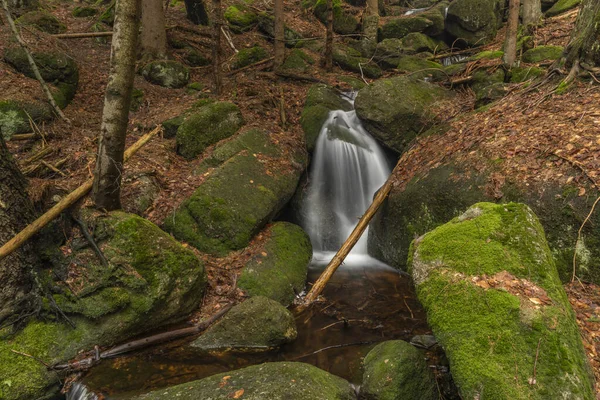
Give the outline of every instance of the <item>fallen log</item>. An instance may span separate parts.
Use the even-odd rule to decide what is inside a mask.
[[[61,39],[67,39],[86,38],[101,37],[105,37],[112,36],[114,32],[110,31],[108,32],[92,32],[74,33],[56,34],[52,35],[53,37]]]
[[[26,227],[20,232],[0,248],[0,260],[7,256],[19,248],[23,243],[29,239],[42,228],[61,214],[66,209],[75,203],[90,191],[92,187],[94,179],[91,178],[65,197],[48,211]],[[158,125],[155,129],[143,136],[135,143],[124,152],[124,163],[134,154],[154,136],[158,133],[162,131],[162,126]]]

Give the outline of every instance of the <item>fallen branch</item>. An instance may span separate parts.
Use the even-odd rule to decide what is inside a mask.
[[[27,140],[41,138],[41,137],[39,134],[35,133],[28,133],[24,134],[15,134],[11,136],[10,140],[16,140],[14,141],[23,140]]]
[[[308,357],[312,355],[314,355],[324,351],[332,349],[348,347],[365,345],[369,345],[377,342],[373,341],[364,341],[362,342],[358,342],[328,346],[317,350],[313,352],[309,353],[294,358],[290,361],[293,361]]]
[[[49,89],[40,73],[38,68],[31,54],[19,33],[13,20],[6,0],[1,0],[5,14],[14,36],[17,41],[26,54],[30,66],[36,78],[39,82],[49,102],[59,117],[70,124],[69,120],[62,112],[56,103]]]
[[[16,250],[25,242],[50,222],[60,215],[63,211],[75,203],[90,191],[92,187],[94,179],[92,177],[68,195],[44,214],[38,218],[1,247],[0,248],[0,260],[1,260]],[[134,154],[154,136],[163,130],[160,124],[152,131],[143,136],[135,143],[124,152],[124,163]],[[4,2],[7,0],[1,0]]]
[[[63,172],[56,167],[49,163],[43,160],[42,159],[41,164],[44,166],[54,172],[57,173],[62,176],[66,176]]]
[[[111,31],[107,32],[92,32],[74,33],[56,34],[52,35],[53,37],[61,39],[69,39],[84,38],[105,37],[112,36],[114,32]]]
[[[265,64],[274,60],[274,56],[266,59],[235,70],[229,72],[224,76],[231,76],[249,69]]]
[[[11,352],[12,352],[19,355],[33,359],[37,361],[46,367],[49,368],[50,366],[45,362],[39,358],[29,354],[12,349],[11,348]]]
[[[236,54],[239,52],[236,48],[229,33],[221,26],[221,31],[226,39],[229,45]]]

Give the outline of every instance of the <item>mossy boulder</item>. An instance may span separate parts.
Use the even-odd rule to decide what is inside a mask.
[[[552,17],[558,15],[575,8],[581,3],[581,0],[558,0],[546,11],[545,16],[548,17]]]
[[[514,83],[518,83],[544,76],[547,72],[543,69],[535,66],[529,67],[513,67],[510,71],[510,82]]]
[[[338,45],[333,48],[333,62],[343,69],[347,71],[358,73],[370,78],[376,79],[382,76],[382,70],[370,59],[362,56],[360,52],[348,46]]]
[[[9,100],[0,101],[0,132],[5,140],[9,140],[15,134],[26,133],[31,131],[31,127],[29,117],[36,123],[47,121],[53,119],[53,111],[50,105],[45,103],[25,103]]]
[[[523,53],[522,57],[522,61],[526,63],[538,63],[544,61],[550,61],[559,59],[562,55],[564,49],[560,46],[545,45],[543,46],[539,46],[529,50]]]
[[[468,58],[468,61],[473,61],[485,59],[488,60],[497,59],[501,59],[505,53],[501,50],[487,50],[478,53]]]
[[[85,217],[89,227],[93,227],[95,239],[108,261],[108,266],[103,266],[90,248],[77,251],[70,260],[72,265],[79,265],[83,268],[68,288],[61,282],[55,282],[53,300],[75,325],[75,329],[65,323],[57,321],[53,310],[43,311],[42,315],[48,314],[46,319],[33,320],[22,330],[15,334],[9,334],[6,329],[0,333],[0,397],[9,400],[20,400],[38,398],[59,393],[58,377],[55,372],[50,372],[36,360],[13,353],[11,349],[30,354],[51,364],[72,359],[82,350],[91,350],[95,345],[111,346],[137,335],[180,320],[197,307],[202,298],[206,281],[203,263],[195,255],[153,224],[137,216],[121,212],[113,212],[104,216],[93,218]],[[52,278],[42,276],[42,281]]]
[[[408,55],[401,58],[398,63],[397,68],[400,72],[408,73],[413,79],[429,79],[438,80],[447,78],[442,65],[433,61],[416,56],[410,56]]]
[[[168,60],[162,60],[158,61],[154,61],[146,64],[142,70],[143,77],[150,83],[168,88],[181,88],[187,85],[190,78],[189,73],[189,69],[179,62]]]
[[[244,3],[238,3],[228,7],[225,11],[224,17],[233,33],[243,33],[253,28],[258,22],[258,14]]]
[[[165,400],[169,399],[190,400],[202,399],[221,400],[229,400],[237,395],[240,399],[251,400],[306,400],[310,399],[329,400],[354,400],[356,396],[349,383],[343,379],[308,364],[293,362],[277,362],[257,365],[213,376],[203,379],[155,391],[147,394],[132,398],[132,400]]]
[[[478,203],[456,218],[415,240],[409,254],[409,269],[414,279],[418,298],[426,310],[428,322],[448,358],[453,377],[462,398],[543,399],[564,397],[572,399],[594,399],[593,380],[586,358],[575,317],[561,283],[541,225],[532,210],[524,204],[514,203],[502,204]]]
[[[180,115],[175,117],[167,119],[161,123],[163,130],[163,137],[169,139],[175,137],[178,129],[185,120],[185,115]]]
[[[270,41],[273,41],[275,36],[274,29],[274,16],[264,13],[260,13],[258,17],[258,28],[261,32],[265,34]],[[302,44],[303,36],[299,33],[292,29],[287,26],[284,26],[284,32],[285,46],[289,48],[297,47]]]
[[[447,47],[443,42],[435,40],[424,34],[415,32],[407,35],[401,39],[392,38],[383,40],[377,44],[374,60],[380,65],[385,68],[396,68],[401,58],[407,55],[414,55],[417,53],[428,52],[430,53],[437,52]]]
[[[363,379],[361,389],[361,398],[367,399],[390,400],[402,400],[406,399],[417,400],[434,400],[439,398],[435,380],[425,361],[425,354],[405,341],[399,340],[381,342],[368,353],[363,362]]]
[[[191,343],[191,347],[207,352],[238,351],[244,352],[253,351],[266,351],[275,349],[296,339],[297,333],[295,321],[291,312],[277,302],[266,297],[260,296],[255,296],[235,306],[222,317],[217,324],[212,326],[197,339]]]
[[[477,108],[490,103],[501,98],[506,94],[504,82],[505,80],[505,72],[502,68],[490,69],[480,69],[473,74],[473,80],[471,86],[476,95],[475,107]]]
[[[45,11],[31,11],[20,16],[15,22],[17,25],[28,26],[32,26],[41,31],[46,33],[55,34],[62,33],[66,31],[66,26],[59,21],[55,16]]]
[[[73,9],[72,15],[77,18],[81,18],[90,17],[95,15],[99,12],[96,8],[87,6],[78,6]]]
[[[410,33],[417,32],[423,32],[435,25],[431,20],[420,15],[411,15],[407,16],[395,17],[386,21],[380,28],[379,36],[381,40],[393,38],[401,39]]]
[[[314,64],[315,60],[300,49],[293,49],[287,57],[281,67],[283,70],[287,70],[299,73],[306,73],[308,70],[310,65]]]
[[[247,246],[253,236],[277,214],[292,196],[296,188],[302,169],[293,167],[294,163],[302,167],[300,153],[289,152],[283,153],[280,148],[276,158],[242,151],[231,158],[210,173],[207,178],[189,198],[185,200],[173,214],[164,220],[165,229],[179,239],[187,242],[204,252],[222,256],[233,250],[237,250]],[[280,166],[289,164],[289,169],[279,170]],[[269,165],[268,159],[278,160],[275,164]]]
[[[238,281],[238,287],[244,290],[251,296],[265,296],[287,306],[291,304],[296,296],[304,289],[308,268],[312,255],[312,246],[306,233],[298,226],[285,222],[278,222],[270,226],[266,234],[269,236],[260,252],[255,255],[244,267]]]
[[[332,0],[333,22],[333,28],[334,32],[344,35],[355,33],[359,27],[359,23],[358,19],[344,8],[341,0]],[[326,0],[317,0],[313,6],[313,10],[314,14],[323,24],[327,24],[327,4]]]
[[[481,45],[491,41],[495,37],[497,30],[502,23],[503,12],[504,8],[504,1],[498,0],[456,0],[449,4],[448,8],[445,29],[452,37],[459,39],[462,44],[469,46]]]
[[[78,67],[74,60],[62,53],[37,52],[32,54],[34,60],[39,69],[40,73],[46,82],[54,84],[61,83],[71,85],[76,88],[79,78]],[[34,73],[29,64],[25,51],[20,48],[9,48],[4,51],[4,60],[11,65],[18,71],[31,78],[36,79]]]
[[[227,102],[214,102],[198,108],[188,117],[183,121],[177,130],[176,137],[177,153],[188,159],[192,159],[199,155],[209,146],[236,133],[245,122],[239,109],[235,104]]]
[[[479,108],[489,104],[502,98],[507,95],[507,86],[503,83],[496,83],[491,85],[483,87],[476,92],[475,108]]]
[[[189,48],[185,53],[184,59],[189,66],[196,67],[207,66],[211,64],[212,60],[208,57],[196,50],[197,49]]]
[[[350,111],[353,105],[340,97],[340,93],[324,84],[315,84],[309,89],[300,120],[300,123],[304,132],[306,146],[309,151],[313,150],[317,139],[323,125],[327,119],[330,111],[339,110]]]
[[[265,59],[269,56],[266,51],[262,46],[254,46],[254,47],[243,49],[238,52],[235,56],[232,66],[233,69],[239,69]]]
[[[450,92],[436,85],[406,77],[396,77],[388,79],[381,79],[359,91],[355,101],[355,108],[358,116],[368,131],[387,146],[395,151],[402,152],[410,141],[420,133],[426,130],[436,122],[436,104],[451,98]]]

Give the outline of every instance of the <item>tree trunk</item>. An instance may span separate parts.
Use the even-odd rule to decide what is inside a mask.
[[[504,54],[503,58],[504,64],[510,68],[515,65],[516,57],[517,31],[519,19],[520,0],[509,0],[509,11],[504,48]]]
[[[379,4],[378,0],[367,0],[366,5],[366,15],[369,16],[379,16]]]
[[[523,0],[522,5],[522,21],[524,26],[536,25],[541,22],[542,15],[541,4],[541,0]]]
[[[17,17],[29,11],[33,11],[39,7],[39,0],[8,0],[8,5],[10,9],[11,15]]]
[[[566,48],[562,63],[566,63],[567,67],[572,67],[580,63],[585,66],[596,67],[600,66],[600,0],[583,0],[581,8],[573,29],[569,43]]]
[[[221,62],[220,58],[221,52],[221,37],[222,17],[221,0],[213,0],[213,46],[212,50],[213,66],[213,71],[215,83],[215,93],[220,96],[222,89]]]
[[[333,7],[332,0],[326,0],[327,14],[327,26],[326,33],[325,52],[324,56],[325,60],[325,68],[327,72],[331,72],[333,67]]]
[[[192,22],[197,25],[208,26],[209,22],[208,14],[203,0],[184,0],[186,8],[187,14],[187,18]]]
[[[35,310],[38,301],[38,295],[34,289],[34,277],[33,277],[35,262],[31,245],[25,245],[0,261],[0,281],[2,285],[0,289],[0,326],[9,322],[13,322]],[[2,135],[0,133],[0,244],[6,243],[30,222],[34,217],[33,207],[27,195],[25,178],[21,173],[5,145]]]
[[[274,0],[274,64],[276,69],[282,66],[285,58],[285,48],[284,25],[285,25],[284,18],[284,11],[283,0]]]
[[[142,0],[142,28],[140,36],[140,45],[143,59],[161,59],[165,57],[166,53],[166,44],[167,42],[165,24],[165,16],[162,0]]]
[[[135,68],[141,0],[117,0],[111,52],[111,60],[109,80],[106,89],[98,153],[94,178],[93,193],[93,199],[97,208],[112,210],[120,208],[120,191],[125,141]]]

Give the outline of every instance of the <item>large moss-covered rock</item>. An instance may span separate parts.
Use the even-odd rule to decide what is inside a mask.
[[[72,14],[74,17],[79,18],[84,18],[93,16],[97,14],[99,10],[93,7],[85,6],[78,6],[73,9]]]
[[[95,239],[108,261],[108,266],[102,265],[93,251],[88,248],[73,253],[70,263],[81,267],[80,273],[72,275],[68,289],[63,282],[55,283],[53,299],[60,308],[75,323],[75,328],[56,320],[54,310],[48,310],[48,319],[32,320],[22,331],[12,335],[5,330],[0,333],[0,398],[21,400],[39,398],[58,390],[58,378],[54,372],[50,372],[36,360],[13,353],[11,349],[30,354],[49,363],[64,362],[75,357],[80,350],[91,350],[95,345],[110,346],[134,336],[180,320],[197,307],[203,295],[206,279],[203,264],[195,255],[153,224],[137,216],[121,212],[113,212],[105,216],[85,219],[93,229]]]
[[[66,31],[66,26],[59,21],[55,16],[45,11],[32,11],[25,14],[18,18],[15,22],[18,25],[29,26],[33,26],[41,31],[52,34],[62,33]]]
[[[438,393],[435,380],[425,361],[424,353],[405,341],[399,340],[393,340],[380,343],[368,353],[363,362],[364,369],[361,390],[361,398],[383,400],[402,400],[406,399],[417,400],[431,400],[438,399]]]
[[[593,380],[582,345],[575,317],[559,279],[550,250],[544,236],[544,230],[533,212],[525,205],[516,203],[502,204],[478,203],[458,217],[415,240],[409,256],[409,267],[416,285],[417,295],[426,310],[428,322],[448,358],[453,377],[462,398],[533,399],[563,398],[576,399],[594,399]]]
[[[493,70],[481,69],[473,73],[473,80],[471,86],[476,95],[475,107],[477,108],[490,103],[501,98],[506,94],[504,82],[505,80],[505,71],[501,68],[497,68]]]
[[[194,158],[203,152],[207,147],[235,134],[245,122],[239,109],[235,104],[227,102],[213,102],[198,108],[181,123],[176,133],[177,153],[188,159]]]
[[[264,48],[260,46],[254,46],[254,47],[243,49],[238,52],[235,56],[232,65],[232,69],[239,69],[257,62],[267,58],[268,54]]]
[[[496,0],[455,0],[449,5],[447,14],[445,30],[464,44],[471,46],[480,45],[488,42],[494,38],[498,28],[501,24],[502,20],[504,5],[504,1]]]
[[[539,46],[529,50],[523,53],[522,57],[522,61],[528,63],[536,63],[544,61],[553,60],[559,59],[562,55],[563,51],[563,47],[559,46],[545,45],[547,46]]]
[[[352,107],[351,103],[341,98],[339,92],[323,84],[315,84],[309,89],[300,120],[301,125],[305,136],[306,146],[309,151],[313,150],[317,139],[323,125],[327,119],[330,111],[335,110],[351,111]]]
[[[510,82],[514,83],[518,83],[544,76],[547,72],[543,69],[535,66],[529,67],[515,67],[511,68],[510,73]]]
[[[386,39],[395,38],[400,39],[413,32],[423,32],[434,25],[432,21],[420,15],[412,15],[408,16],[397,17],[388,20],[380,27],[380,39]]]
[[[236,33],[243,33],[253,28],[258,22],[258,14],[244,3],[240,2],[230,6],[224,11],[224,17],[232,31]]]
[[[381,69],[370,59],[362,56],[360,52],[348,46],[339,45],[333,48],[333,62],[343,69],[349,71],[364,75],[364,76],[375,79],[381,77],[382,73]]]
[[[437,80],[446,78],[447,76],[444,71],[442,65],[430,60],[416,56],[408,56],[401,57],[397,65],[397,69],[402,72],[408,73],[414,79],[423,79],[427,78]]]
[[[230,251],[240,249],[248,245],[251,238],[268,222],[275,216],[293,195],[302,169],[292,167],[282,170],[275,169],[282,165],[291,164],[302,165],[301,153],[284,153],[280,148],[276,157],[241,151],[210,173],[206,180],[172,215],[167,217],[164,222],[165,228],[177,238],[187,242],[204,252],[217,255],[225,255]],[[273,159],[278,162],[271,165],[266,160]]]
[[[152,61],[145,65],[142,71],[143,77],[150,83],[168,88],[181,88],[187,85],[189,81],[189,70],[185,66],[178,62],[169,60]]]
[[[263,247],[244,267],[238,281],[238,287],[244,290],[251,296],[264,296],[277,301],[286,306],[290,305],[294,299],[304,288],[306,279],[308,266],[312,257],[312,249],[310,240],[305,232],[298,226],[285,222],[277,222],[270,227],[267,233],[269,236]]]
[[[277,362],[257,365],[213,376],[203,379],[155,391],[147,394],[132,398],[132,400],[165,400],[169,399],[192,400],[202,399],[221,400],[229,400],[236,397],[247,400],[339,400],[355,400],[355,394],[349,383],[343,379],[308,364],[293,362]]]
[[[197,339],[191,343],[191,347],[205,351],[264,351],[271,350],[296,339],[297,331],[293,315],[284,307],[275,301],[263,296],[255,296],[235,306],[216,324],[212,326]]]
[[[439,86],[405,77],[397,77],[388,79],[382,79],[360,90],[355,101],[355,107],[357,114],[369,132],[391,149],[401,152],[414,137],[428,128],[436,121],[435,108],[436,103],[450,98],[450,93]]]
[[[553,4],[551,8],[546,11],[545,16],[548,17],[552,17],[558,15],[575,8],[581,3],[581,0],[558,0]]]
[[[283,70],[287,70],[292,71],[298,73],[306,73],[308,70],[310,65],[315,63],[314,59],[306,54],[306,53],[299,49],[293,49],[287,57],[281,67]]]
[[[344,35],[354,33],[358,30],[359,22],[357,18],[346,10],[342,5],[342,0],[332,0],[333,22],[333,28],[334,32]],[[323,24],[327,24],[327,4],[326,0],[317,0],[313,6],[313,10],[314,14]]]
[[[443,42],[435,40],[421,33],[411,33],[400,39],[385,39],[377,44],[374,60],[384,68],[396,68],[400,62],[401,58],[407,55],[413,55],[417,53],[427,52],[431,53],[438,52],[447,47]]]
[[[273,41],[275,36],[274,27],[274,16],[264,13],[260,13],[258,17],[258,28],[261,32],[265,34],[269,40]],[[290,48],[300,46],[303,36],[299,33],[293,30],[287,26],[284,26],[284,32],[285,46]]]
[[[15,134],[31,132],[30,116],[35,123],[51,120],[53,117],[53,111],[50,105],[45,103],[25,103],[9,100],[0,101],[0,134],[2,134],[5,140],[9,140]]]

